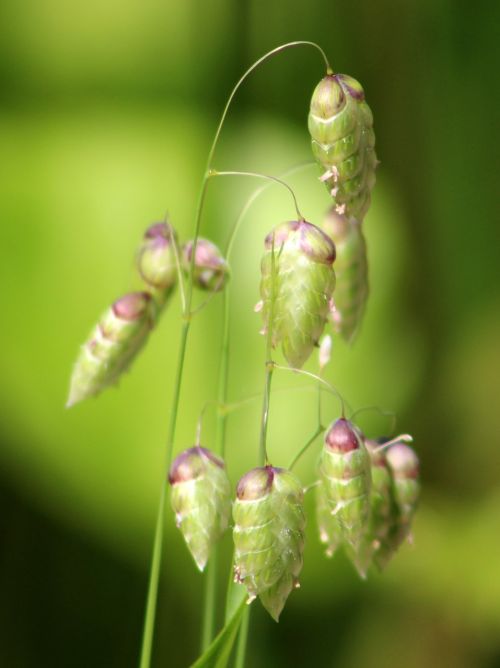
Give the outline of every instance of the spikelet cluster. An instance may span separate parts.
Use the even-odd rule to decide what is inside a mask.
[[[317,227],[303,220],[286,222],[276,227],[265,239],[265,252],[261,264],[261,304],[265,332],[271,327],[273,347],[281,343],[284,356],[291,367],[301,368],[319,341],[329,312],[329,305],[335,285],[335,275],[332,265],[335,258],[335,247],[332,241]]]
[[[212,548],[227,527],[231,510],[230,485],[223,461],[206,448],[199,446],[194,446],[181,453],[173,462],[169,474],[169,480],[171,487],[171,503],[175,514],[177,526],[182,533],[188,548],[200,571],[204,570]]]
[[[370,205],[370,194],[375,182],[375,170],[377,163],[374,147],[375,143],[372,113],[366,102],[362,86],[350,76],[341,74],[329,74],[322,79],[315,89],[312,96],[308,121],[309,130],[312,140],[312,151],[322,170],[321,180],[325,182],[327,188],[333,199],[336,211],[347,216],[362,221]]]
[[[412,448],[403,443],[396,442],[386,450],[379,442],[364,438],[360,430],[347,420],[342,418],[331,425],[325,436],[325,442],[320,461],[320,480],[316,490],[316,511],[320,540],[326,547],[326,555],[330,556],[342,545],[361,576],[366,577],[367,570],[372,563],[380,570],[384,568],[402,543],[410,534],[412,520],[417,506],[420,488],[418,478],[418,459]]]
[[[351,342],[355,337],[362,321],[368,295],[368,272],[366,244],[360,224],[355,218],[348,219],[345,215],[338,214],[333,206],[323,220],[321,228],[332,240],[335,244],[337,254],[335,263],[336,283],[335,293],[332,300],[330,318],[334,332],[342,336],[347,342]]]
[[[178,266],[182,263],[186,271],[190,270],[192,242],[188,242],[183,249],[183,258],[177,257],[177,237],[174,229],[168,222],[154,223],[146,230],[136,256],[136,269],[145,285],[145,291],[128,294],[119,299],[105,312],[81,349],[72,373],[69,396],[67,403],[68,407],[91,396],[96,395],[109,386],[115,384],[123,372],[127,370],[146,342],[150,331],[157,321],[176,285],[178,276]],[[229,273],[228,265],[215,245],[205,239],[200,239],[197,245],[194,267],[194,284],[201,289],[216,291],[223,289]]]
[[[268,612],[277,621],[288,597],[293,588],[298,587],[298,577],[302,568],[303,559],[305,518],[303,504],[303,490],[297,478],[287,470],[268,466],[253,469],[240,480],[237,487],[237,497],[233,506],[234,529],[233,534],[235,548],[234,559],[235,580],[245,585],[251,601],[258,596]]]

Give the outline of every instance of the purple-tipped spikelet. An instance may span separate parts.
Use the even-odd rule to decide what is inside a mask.
[[[209,450],[199,446],[194,446],[179,454],[172,464],[169,473],[169,481],[172,487],[171,502],[176,518],[176,524],[182,533],[186,543],[200,571],[204,570],[212,548],[227,527],[231,508],[230,493],[230,485],[224,463]]]
[[[335,243],[337,254],[335,265],[335,272],[337,281],[330,316],[334,332],[339,334],[348,342],[352,341],[356,335],[362,320],[368,294],[368,275],[366,244],[359,222],[353,218],[349,219],[345,216],[337,213],[334,206],[328,213],[321,226],[323,230]]]
[[[175,232],[169,224],[160,222],[150,226],[145,233],[137,254],[136,264],[138,271],[159,305],[163,305],[177,283],[177,265],[174,244],[177,243]]]
[[[343,537],[349,546],[356,551],[362,542],[367,529],[370,513],[370,494],[371,486],[370,457],[357,428],[348,420],[340,418],[330,426],[325,435],[325,439],[320,461],[320,478],[323,484],[330,511],[339,523]]]
[[[389,529],[374,557],[374,561],[380,570],[385,567],[399,547],[410,535],[412,520],[418,504],[420,493],[419,470],[419,462],[415,451],[408,445],[401,443],[397,443],[388,449],[385,455],[392,479],[392,494],[393,500],[391,517]]]
[[[104,313],[81,349],[71,376],[69,396],[67,403],[68,407],[100,392],[117,381],[120,375],[126,370],[145,343],[150,330],[154,325],[156,314],[156,307],[150,294],[145,292],[134,292],[126,295],[119,299]]]
[[[303,506],[303,492],[301,484],[290,471],[269,466],[253,469],[241,478],[237,487],[237,497],[233,505],[234,528],[233,533],[235,548],[234,563],[235,581],[244,584],[249,594],[249,602],[258,596],[268,612],[277,622],[290,591],[298,586],[298,577],[302,568],[303,558],[305,518]]]
[[[265,239],[265,252],[261,264],[261,283],[260,287],[264,325],[264,333],[271,326],[274,347],[281,342],[284,355],[290,366],[300,368],[310,355],[322,334],[329,309],[329,305],[335,285],[335,275],[332,265],[335,258],[335,247],[332,241],[317,227],[303,220],[287,222],[277,226]],[[271,310],[273,315],[270,324]]]
[[[227,262],[216,245],[204,238],[198,238],[196,248],[193,279],[196,286],[203,290],[214,292],[221,291],[224,287],[230,275],[229,266]],[[193,241],[188,241],[183,247],[182,257],[184,272],[189,273],[192,259]]]
[[[370,564],[387,540],[392,523],[395,509],[392,493],[392,483],[391,474],[386,460],[385,451],[380,447],[384,440],[377,441],[366,438],[364,442],[370,456],[371,466],[371,487],[370,500],[371,512],[366,534],[357,551],[349,554],[361,577],[365,577]]]
[[[308,125],[312,140],[313,153],[323,172],[322,178],[333,199],[338,212],[362,222],[370,204],[370,194],[375,182],[375,170],[377,161],[374,149],[375,142],[372,113],[365,101],[364,91],[359,83],[350,76],[341,74],[324,76],[312,94]]]

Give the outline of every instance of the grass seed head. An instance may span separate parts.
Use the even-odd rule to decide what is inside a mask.
[[[370,204],[370,193],[375,183],[375,170],[377,161],[374,149],[375,141],[371,111],[366,103],[362,87],[357,81],[348,75],[337,74],[326,76],[316,87],[312,96],[308,124],[311,137],[313,153],[322,170],[321,177],[333,199],[337,211],[362,222]]]
[[[385,455],[391,476],[391,485],[392,501],[390,521],[390,526],[388,531],[381,541],[380,547],[374,555],[374,560],[380,571],[385,567],[400,546],[410,535],[412,521],[417,508],[420,494],[419,467],[418,457],[412,447],[402,443],[397,443],[387,449]]]
[[[196,248],[193,279],[196,286],[202,290],[214,292],[221,291],[229,278],[229,266],[227,262],[216,245],[204,238],[198,238]],[[192,259],[193,241],[188,241],[183,247],[183,267],[186,273],[189,273]]]
[[[344,540],[356,550],[361,543],[367,530],[370,514],[370,501],[371,481],[370,458],[359,430],[348,420],[341,418],[331,424],[325,435],[324,445],[320,460],[320,477],[323,484],[330,511],[336,518],[341,528]]]
[[[269,613],[277,621],[289,594],[297,586],[303,560],[305,518],[303,504],[303,492],[301,484],[291,472],[270,466],[254,468],[243,476],[237,485],[237,495],[233,507],[235,555],[234,559],[235,579],[247,588],[250,600],[258,596]]]
[[[152,293],[159,296],[168,296],[177,282],[177,268],[174,244],[176,240],[175,232],[169,224],[160,222],[150,226],[145,233],[137,254],[136,263],[138,271]]]
[[[172,488],[171,502],[176,518],[176,522],[199,569],[203,572],[212,548],[227,527],[231,508],[230,493],[230,486],[225,467],[224,462],[207,449],[200,446],[194,446],[179,454],[172,464],[169,473],[169,482]]]
[[[329,310],[329,304],[335,284],[335,275],[332,265],[335,258],[335,245],[317,226],[302,220],[287,222],[277,226],[265,239],[265,251],[261,264],[261,282],[260,289],[263,307],[264,332],[271,326],[273,345],[282,344],[283,353],[290,366],[298,368],[302,367],[321,337]]]
[[[146,292],[132,292],[115,301],[104,313],[81,349],[72,373],[69,396],[67,404],[68,407],[100,392],[117,381],[120,376],[130,365],[145,343],[156,318],[156,307],[150,294]]]
[[[360,225],[356,220],[337,213],[333,206],[322,222],[322,229],[332,240],[335,244],[337,252],[335,267],[337,281],[330,314],[333,330],[350,343],[355,337],[361,324],[365,309],[368,293],[368,270],[366,244]]]

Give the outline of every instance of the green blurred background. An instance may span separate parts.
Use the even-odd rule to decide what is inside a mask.
[[[500,307],[494,129],[499,114],[492,101],[499,62],[493,26],[500,20],[499,2],[450,0],[273,2],[236,0],[144,0],[70,3],[59,0],[3,0],[0,9],[0,278],[3,285],[0,372],[0,507],[0,665],[7,667],[125,667],[137,664],[157,501],[163,478],[163,455],[179,333],[179,301],[175,298],[143,354],[119,387],[66,412],[64,407],[70,371],[78,349],[100,312],[116,297],[138,286],[133,269],[134,251],[145,227],[168,212],[182,239],[190,237],[199,185],[215,124],[231,87],[249,63],[285,40],[308,39],[320,42],[337,70],[361,80],[374,114],[380,165],[373,205],[364,224],[369,246],[371,295],[361,336],[350,349],[336,340],[329,377],[355,408],[373,404],[397,411],[399,429],[413,433],[422,462],[423,498],[416,522],[414,547],[405,546],[383,576],[373,574],[362,584],[343,556],[325,560],[310,517],[302,588],[291,597],[278,626],[254,603],[247,666],[490,667],[500,665],[500,482],[498,384],[500,365]],[[266,63],[241,89],[224,130],[215,167],[279,173],[311,157],[306,122],[309,96],[324,70],[318,54],[302,46]],[[275,224],[294,215],[288,194],[274,186],[255,204],[238,239],[233,260],[231,397],[235,400],[262,390],[264,347],[253,305],[258,300],[259,262],[264,234]],[[197,655],[202,583],[168,512],[153,666],[185,666]],[[220,299],[215,299],[193,323],[175,451],[191,445],[199,410],[215,393],[220,331]],[[279,392],[272,399],[269,446],[273,463],[286,464],[314,428],[314,393]],[[222,245],[244,199],[258,183],[224,178],[212,183],[202,232]],[[258,459],[259,401],[230,416],[227,465],[233,482]],[[314,169],[290,178],[307,219],[318,222],[329,201]],[[367,412],[359,420],[370,437],[388,431],[388,420]],[[318,446],[297,467],[304,484],[313,481]],[[204,428],[204,444],[213,445],[214,419],[209,410]],[[275,388],[309,383],[277,373]],[[221,569],[228,569],[230,537],[226,535]],[[339,414],[334,398],[324,403],[331,420]]]

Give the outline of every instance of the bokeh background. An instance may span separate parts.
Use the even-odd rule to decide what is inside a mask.
[[[291,596],[278,626],[254,603],[247,666],[418,667],[492,668],[500,664],[500,411],[498,407],[500,356],[499,234],[494,93],[499,61],[494,31],[500,17],[498,2],[452,0],[263,2],[259,0],[113,0],[70,3],[59,0],[3,0],[0,7],[0,274],[2,293],[0,340],[0,547],[0,665],[9,668],[137,666],[157,500],[164,477],[164,447],[180,326],[178,298],[174,298],[147,347],[120,386],[66,412],[64,406],[71,368],[79,346],[102,310],[116,297],[139,286],[133,267],[134,253],[145,226],[169,213],[183,240],[190,237],[199,185],[215,125],[231,86],[251,62],[283,41],[308,38],[322,44],[337,71],[350,73],[362,82],[374,113],[380,166],[373,204],[364,224],[369,248],[371,295],[361,336],[350,349],[337,340],[328,376],[356,409],[371,404],[397,412],[399,430],[412,432],[422,462],[423,496],[414,531],[415,546],[404,546],[383,577],[374,573],[363,584],[342,555],[326,561],[318,544],[311,512],[302,589]],[[310,94],[324,71],[319,54],[302,46],[268,62],[249,79],[236,98],[216,156],[215,167],[279,173],[310,158],[306,119]],[[237,400],[262,390],[264,347],[253,305],[258,300],[259,262],[264,234],[275,224],[294,215],[288,193],[274,186],[253,206],[236,244],[233,258],[231,399]],[[187,666],[198,653],[202,583],[168,512],[153,666]],[[215,299],[192,324],[175,452],[191,445],[200,408],[215,394],[220,332],[220,300]],[[302,385],[305,391],[277,392],[272,399],[269,448],[274,464],[286,464],[314,429],[315,401],[307,380],[276,374],[275,388]],[[258,183],[242,179],[219,179],[212,182],[202,231],[222,246],[241,205]],[[233,482],[257,461],[260,401],[254,401],[230,416],[227,465]],[[329,204],[314,169],[289,177],[308,220],[318,221]],[[391,429],[386,417],[365,411],[358,421],[374,437]],[[296,469],[306,485],[313,480],[318,445]],[[213,445],[214,415],[208,410],[202,435],[206,446]],[[229,566],[230,536],[225,536],[220,580]],[[338,417],[338,402],[325,398],[325,414]]]

